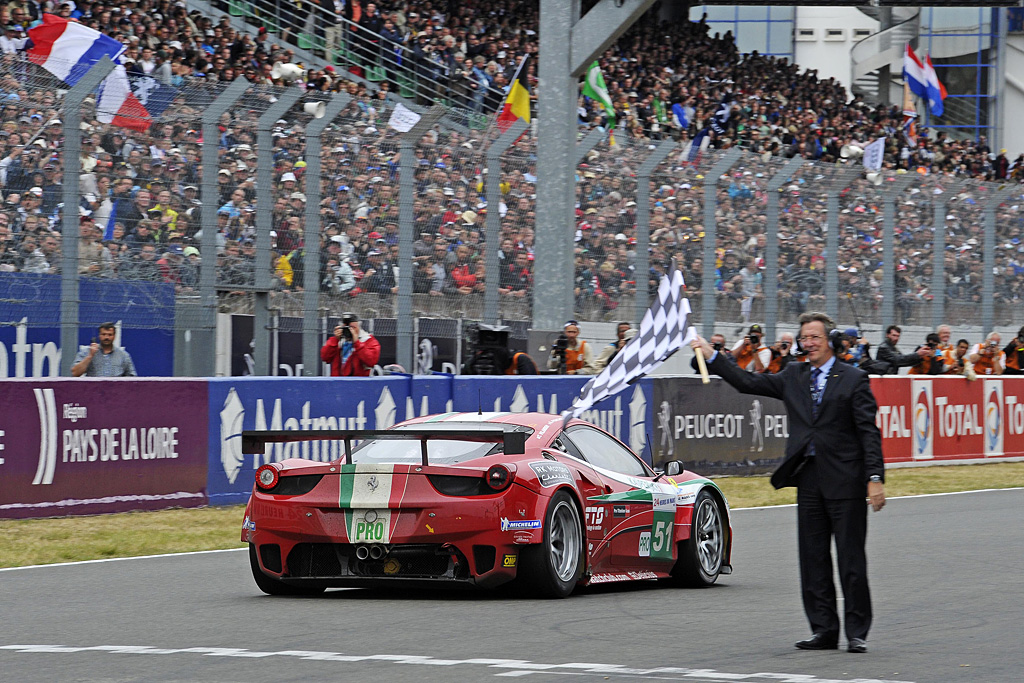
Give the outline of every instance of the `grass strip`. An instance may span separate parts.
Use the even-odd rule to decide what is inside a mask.
[[[229,506],[27,520],[0,520],[0,568],[122,557],[243,547],[239,539],[244,506]],[[889,497],[997,488],[1024,487],[1024,463],[995,463],[984,465],[895,469],[887,472],[886,492]],[[733,508],[788,504],[795,503],[795,489],[774,490],[766,477],[724,477],[717,480]]]

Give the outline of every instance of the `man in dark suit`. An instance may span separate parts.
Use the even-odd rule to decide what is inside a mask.
[[[815,650],[837,649],[840,629],[832,567],[831,542],[835,538],[840,578],[845,602],[845,627],[849,652],[867,652],[866,640],[872,617],[865,549],[867,525],[866,496],[876,512],[885,505],[884,470],[880,433],[875,422],[877,407],[866,372],[837,360],[835,349],[840,345],[833,321],[823,313],[804,313],[800,318],[799,346],[809,362],[788,364],[779,374],[758,374],[744,372],[718,354],[706,340],[698,337],[693,344],[709,361],[708,368],[741,392],[783,399],[787,408],[790,432],[784,460],[770,479],[775,488],[798,487],[798,529],[802,598],[813,636],[795,643],[797,648]]]

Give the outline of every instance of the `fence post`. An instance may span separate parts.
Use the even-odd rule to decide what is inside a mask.
[[[883,327],[895,323],[896,271],[896,265],[894,261],[894,248],[896,203],[902,191],[908,187],[911,181],[916,180],[916,174],[907,174],[895,177],[889,188],[882,187],[884,205],[883,212],[883,255],[882,310],[881,323]],[[883,183],[889,182],[886,178]]]
[[[79,220],[79,181],[81,170],[81,107],[85,97],[94,91],[115,66],[108,56],[104,56],[64,95],[62,116],[64,132],[62,194],[64,204],[62,222],[61,315],[61,375],[71,376],[71,369],[78,351],[80,283],[78,266],[80,233]]]
[[[839,201],[841,194],[862,172],[861,168],[856,166],[844,168],[834,175],[830,182],[830,186],[827,195],[827,209],[826,218],[828,229],[825,236],[826,244],[826,249],[831,261],[826,263],[825,293],[826,309],[827,314],[834,320],[838,320],[839,315],[838,294],[838,250],[841,214]]]
[[[607,133],[597,129],[593,129],[582,139],[577,142],[575,148],[576,155],[575,159],[575,163],[573,167],[573,172],[575,175],[575,169],[583,160],[590,151],[606,137]]]
[[[321,138],[325,129],[352,100],[347,93],[338,93],[327,101],[324,116],[309,123],[306,128],[305,160],[307,164],[303,182],[307,200],[305,209],[303,242],[305,246],[307,263],[311,255],[311,245],[319,243],[320,234],[321,166]],[[315,271],[306,265],[304,269],[303,294],[304,312],[302,326],[302,355],[304,376],[318,376],[321,365],[319,350],[323,341],[318,318],[319,296],[319,267]],[[317,251],[317,262],[319,262],[319,251]]]
[[[994,273],[996,240],[996,212],[999,206],[1012,196],[1020,193],[1020,187],[1012,186],[991,193],[985,201],[984,218],[984,257],[982,288],[982,335],[986,335],[994,329],[994,289],[995,277]]]
[[[638,326],[649,305],[649,254],[650,232],[650,206],[651,176],[655,170],[678,145],[674,140],[669,139],[661,142],[640,166],[637,172],[636,204],[637,202],[636,259],[634,275],[636,279],[634,315],[634,321]]]
[[[488,209],[486,219],[486,238],[487,250],[484,313],[484,321],[496,325],[499,321],[499,302],[498,289],[500,282],[499,262],[498,255],[501,217],[499,211],[501,200],[500,184],[502,171],[501,156],[529,127],[522,119],[514,121],[509,128],[490,144],[486,153],[487,168],[486,199]]]
[[[778,190],[798,171],[805,161],[803,157],[797,156],[787,161],[779,171],[771,177],[766,188],[767,199],[766,216],[767,246],[765,256],[765,268],[763,282],[763,293],[765,304],[765,332],[768,340],[777,340],[776,327],[778,320],[778,233],[779,203]],[[828,232],[833,233],[835,228]]]
[[[722,174],[735,164],[742,154],[740,148],[731,148],[724,153],[705,175],[704,184],[704,236],[703,240],[702,305],[701,317],[703,336],[708,339],[713,332],[716,319],[716,290],[715,286],[717,226],[715,213],[717,202],[717,193],[718,183]]]
[[[202,237],[200,245],[201,260],[200,275],[200,291],[204,321],[202,335],[192,335],[192,339],[196,342],[195,351],[190,351],[190,356],[202,358],[200,362],[191,365],[202,370],[201,376],[213,376],[215,372],[215,349],[218,299],[216,287],[217,241],[217,222],[216,215],[219,200],[218,181],[219,141],[218,124],[220,117],[243,95],[250,85],[246,79],[240,76],[223,90],[219,96],[204,110],[202,117],[202,128],[203,142],[201,152],[201,167],[203,171],[201,186],[201,223]]]
[[[423,135],[446,114],[445,107],[435,105],[429,109],[411,129],[400,136],[399,235],[399,268],[397,317],[396,362],[411,373],[414,369],[414,353],[412,311],[413,245],[415,180],[414,176],[417,165],[415,154],[416,145]]]
[[[271,287],[270,260],[274,178],[274,171],[272,127],[277,120],[282,118],[303,94],[297,87],[283,91],[278,100],[266,110],[257,122],[257,186],[256,247],[254,287],[254,375],[276,375],[276,368],[271,358],[269,291]]]
[[[933,272],[930,286],[932,294],[932,303],[931,308],[932,326],[937,329],[939,325],[945,323],[945,258],[946,236],[946,202],[943,194],[936,195],[932,193],[933,223]]]

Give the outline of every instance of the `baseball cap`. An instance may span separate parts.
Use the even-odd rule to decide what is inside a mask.
[[[853,338],[860,338],[859,330],[854,327],[850,328],[846,328],[843,332],[845,336]]]
[[[759,334],[763,333],[762,327],[758,324],[752,324],[749,330],[749,333],[759,333]]]

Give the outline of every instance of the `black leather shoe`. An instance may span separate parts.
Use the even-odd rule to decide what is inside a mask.
[[[807,639],[799,641],[795,644],[795,648],[806,650],[833,650],[838,649],[838,637],[830,637],[824,633],[817,633]]]
[[[856,638],[849,639],[848,648],[848,652],[855,653],[867,653],[867,644],[864,639]]]

